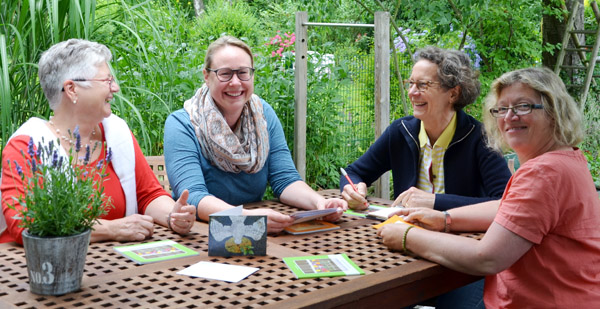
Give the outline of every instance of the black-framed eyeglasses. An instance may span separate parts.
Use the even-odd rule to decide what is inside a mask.
[[[240,81],[247,81],[251,79],[254,73],[255,68],[247,67],[240,67],[239,69],[223,68],[217,69],[213,69],[207,68],[206,70],[210,72],[215,72],[218,80],[222,82],[226,82],[230,81],[235,73]]]
[[[520,103],[510,107],[496,107],[489,110],[492,116],[496,118],[501,118],[505,117],[508,112],[508,110],[512,110],[514,114],[520,116],[525,115],[531,113],[533,109],[543,109],[543,105],[541,104]]]
[[[431,86],[436,84],[440,84],[440,82],[429,81],[421,80],[404,80],[403,83],[406,90],[408,91],[413,87],[411,86],[416,85],[418,91],[420,92],[424,92]]]
[[[103,79],[97,79],[93,78],[91,79],[75,78],[70,80],[77,82],[94,81],[104,82],[108,82],[109,89],[110,88],[112,88],[112,83],[116,81],[115,80],[114,76],[110,76],[110,77]],[[64,86],[61,91],[65,92],[64,91]]]

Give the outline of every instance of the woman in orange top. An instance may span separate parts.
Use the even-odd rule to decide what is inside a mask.
[[[445,213],[421,208],[400,210],[398,214],[407,215],[405,219],[429,229],[412,229],[407,225],[387,225],[378,231],[385,245],[393,249],[407,250],[452,269],[471,274],[486,276],[484,291],[485,306],[489,308],[523,308],[532,306],[542,308],[571,308],[600,306],[600,202],[584,155],[576,146],[583,138],[582,117],[579,106],[569,95],[560,78],[547,68],[529,68],[506,73],[495,81],[486,101],[485,121],[491,146],[498,149],[507,145],[517,153],[521,165],[509,182],[498,207],[485,207],[479,204],[452,209]],[[474,239],[432,231],[488,231],[480,241]]]

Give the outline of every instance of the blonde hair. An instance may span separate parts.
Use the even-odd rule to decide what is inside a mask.
[[[207,49],[205,60],[204,68],[214,69],[211,67],[213,58],[215,53],[220,49],[227,46],[232,46],[237,47],[245,51],[249,55],[251,59],[251,64],[254,68],[254,61],[252,53],[250,47],[244,42],[239,39],[232,36],[223,36],[218,39],[212,42]]]
[[[512,71],[504,74],[495,80],[492,85],[490,91],[485,100],[483,115],[483,120],[485,128],[487,134],[488,144],[491,148],[498,150],[503,150],[509,148],[504,140],[498,127],[496,120],[488,110],[496,106],[500,94],[503,89],[516,83],[521,83],[530,87],[541,95],[543,108],[546,114],[554,122],[553,135],[554,141],[560,146],[568,146],[573,147],[580,143],[584,138],[583,119],[581,111],[578,105],[573,98],[569,95],[563,82],[556,74],[549,69],[545,68],[528,68]]]

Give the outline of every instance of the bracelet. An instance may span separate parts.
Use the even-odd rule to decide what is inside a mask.
[[[444,232],[449,233],[452,221],[450,214],[446,211],[443,211],[443,212],[445,216],[444,228]]]
[[[172,212],[171,211],[168,215],[167,220],[167,225],[170,230],[173,230],[171,224],[171,216]]]
[[[406,243],[407,235],[410,229],[411,229],[415,226],[414,225],[410,225],[405,231],[403,236],[402,243],[403,250],[406,254],[408,251],[406,247]]]

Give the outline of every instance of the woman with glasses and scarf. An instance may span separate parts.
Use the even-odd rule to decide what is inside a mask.
[[[59,155],[66,159],[70,153],[77,153],[76,149],[90,148],[89,159],[84,161],[78,160],[73,161],[83,168],[97,166],[99,162],[108,160],[107,175],[102,183],[104,194],[111,199],[113,207],[94,225],[91,235],[91,242],[108,240],[127,241],[140,241],[152,236],[155,222],[182,234],[188,233],[195,222],[195,207],[186,204],[187,192],[176,203],[161,186],[147,163],[135,138],[124,121],[111,113],[111,102],[115,93],[121,89],[111,74],[108,64],[112,57],[110,50],[102,44],[78,39],[72,39],[54,45],[42,54],[39,64],[39,81],[54,115],[47,121],[33,116],[19,128],[8,141],[2,153],[2,211],[0,215],[0,227],[4,226],[5,230],[0,232],[0,243],[15,241],[22,244],[20,220],[15,218],[17,211],[7,207],[13,204],[19,210],[21,206],[14,199],[24,194],[24,184],[13,164],[6,164],[7,160],[24,167],[31,157],[26,151],[31,138],[36,151],[38,143],[48,146],[51,141],[55,147],[60,139]],[[77,140],[70,132],[79,132]],[[93,173],[100,173],[92,167]]]
[[[487,98],[484,120],[490,146],[498,150],[512,148],[518,156],[521,166],[512,177],[497,208],[479,204],[451,209],[452,226],[446,225],[445,213],[423,208],[410,208],[399,210],[398,214],[405,215],[405,219],[428,229],[416,229],[404,224],[387,225],[378,231],[385,245],[392,249],[408,251],[454,270],[485,277],[484,298],[486,308],[590,308],[600,306],[600,202],[584,154],[576,147],[584,138],[581,109],[568,93],[561,79],[548,68],[529,68],[506,73],[495,81]],[[484,237],[480,240],[440,232],[486,231]]]
[[[324,218],[330,221],[337,221],[348,204],[342,199],[325,199],[302,181],[293,163],[280,122],[271,106],[253,93],[254,87],[254,65],[252,52],[247,44],[234,37],[224,36],[210,44],[205,57],[204,83],[190,99],[184,103],[184,108],[173,113],[168,117],[165,124],[164,149],[166,167],[174,198],[180,196],[186,187],[190,192],[188,200],[192,205],[197,205],[197,219],[207,221],[210,214],[242,204],[261,201],[268,182],[276,195],[284,203],[306,210],[332,208],[339,211]],[[271,209],[244,210],[245,215],[267,215],[267,228],[270,233],[278,232],[293,222],[293,218]]]
[[[348,203],[350,208],[362,210],[368,206],[366,199],[367,188],[384,173],[391,170],[393,180],[394,206],[415,207],[425,207],[440,210],[446,210],[459,206],[495,200],[500,198],[511,174],[503,157],[486,146],[480,122],[465,113],[462,109],[476,100],[480,91],[480,84],[467,55],[459,51],[428,47],[415,54],[415,61],[410,78],[406,83],[408,93],[413,109],[413,115],[395,120],[362,156],[346,168],[347,174],[356,186],[356,191],[344,176],[339,179],[342,196]]]

